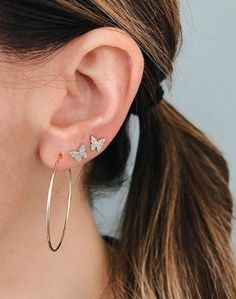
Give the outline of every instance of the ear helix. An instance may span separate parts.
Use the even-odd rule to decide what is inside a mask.
[[[68,154],[78,162],[82,162],[80,161],[84,158],[87,158],[87,149],[85,144],[81,144],[79,148],[75,150],[71,150]],[[92,136],[90,136],[90,149],[91,151],[95,151],[99,152],[101,151],[103,146],[105,142],[105,138],[97,139],[96,137]]]

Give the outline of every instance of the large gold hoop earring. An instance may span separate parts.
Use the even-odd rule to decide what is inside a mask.
[[[50,231],[50,214],[51,206],[52,192],[54,180],[58,165],[62,157],[62,154],[60,153],[55,163],[53,174],[52,174],[50,182],[48,191],[47,206],[46,219],[47,239],[49,248],[54,252],[58,250],[61,245],[64,238],[65,232],[66,227],[69,215],[71,199],[72,197],[72,181],[71,177],[72,177],[71,173],[71,169],[68,169],[69,181],[69,190],[67,208],[66,215],[63,230],[60,241],[57,247],[55,248],[53,248],[51,240]]]

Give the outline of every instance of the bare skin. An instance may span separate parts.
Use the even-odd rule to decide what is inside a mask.
[[[103,151],[117,133],[124,120],[141,81],[143,70],[143,58],[140,50],[132,38],[123,32],[106,27],[91,31],[73,40],[53,57],[37,65],[28,64],[24,65],[17,61],[9,63],[5,62],[5,56],[0,56],[0,91],[1,97],[0,116],[1,122],[0,161],[1,165],[0,182],[1,195],[0,206],[0,289],[1,299],[36,299],[40,298],[65,299],[107,299],[111,297],[109,287],[105,288],[108,278],[108,261],[109,247],[104,242],[96,226],[90,206],[80,178],[86,163],[100,154],[89,150],[89,135],[107,138]],[[58,252],[52,252],[47,246],[45,221],[48,186],[55,162],[59,151],[63,156],[56,174],[51,213],[51,223],[52,241],[55,246],[59,240],[64,222],[67,201],[68,179],[65,172],[68,168],[72,169],[73,179],[73,194],[70,213],[64,241]],[[78,163],[67,154],[83,143],[87,145],[87,158]]]

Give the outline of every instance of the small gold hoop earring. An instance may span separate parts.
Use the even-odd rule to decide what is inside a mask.
[[[68,169],[69,181],[69,192],[68,197],[67,210],[64,225],[63,230],[60,241],[57,247],[55,248],[54,249],[51,242],[50,229],[50,214],[51,206],[52,192],[54,181],[55,176],[60,159],[61,161],[62,155],[61,153],[60,153],[55,163],[53,174],[52,174],[50,182],[48,191],[47,206],[46,219],[47,239],[49,248],[54,252],[58,250],[61,245],[64,238],[65,232],[66,227],[69,215],[71,199],[72,197],[72,190],[71,173],[71,169]]]

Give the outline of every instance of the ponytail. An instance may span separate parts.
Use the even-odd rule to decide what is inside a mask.
[[[159,299],[181,299],[185,298],[202,299],[210,298],[219,299],[234,299],[236,292],[236,277],[234,259],[230,240],[232,212],[232,200],[228,186],[229,174],[226,162],[219,151],[206,137],[202,132],[189,122],[168,103],[164,99],[158,106],[148,113],[140,114],[140,137],[132,179],[122,221],[120,242],[121,246],[120,259],[116,265],[125,275],[124,286],[126,298]]]

